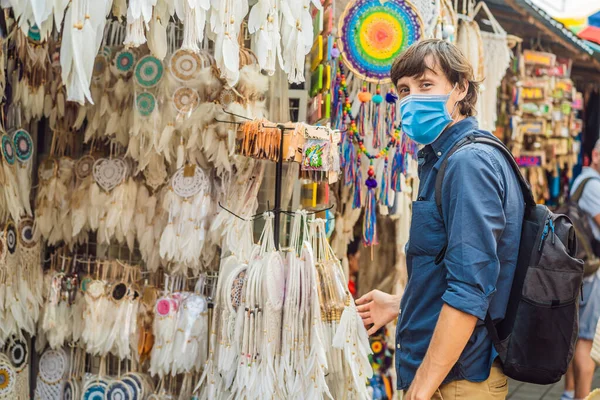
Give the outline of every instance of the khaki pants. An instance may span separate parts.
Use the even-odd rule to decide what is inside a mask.
[[[456,381],[443,385],[434,393],[432,400],[504,400],[508,394],[508,381],[506,376],[503,372],[499,361],[495,361],[492,366],[489,377],[486,381],[477,383],[464,380]]]

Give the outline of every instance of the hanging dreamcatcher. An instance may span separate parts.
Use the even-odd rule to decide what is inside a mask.
[[[48,74],[49,42],[32,32],[28,35],[20,31],[16,31],[16,37],[17,55],[21,66],[21,70],[15,70],[13,77],[13,82],[14,98],[11,100],[16,104],[21,104],[22,114],[26,122],[38,119],[42,117],[44,110],[45,84],[48,80]]]
[[[2,353],[0,353],[0,399],[5,399],[7,400],[16,398],[17,374],[8,357]]]
[[[130,174],[130,166],[125,158],[116,157],[114,158],[100,158],[95,161],[92,172],[95,181],[91,184],[90,194],[92,201],[92,206],[89,215],[90,228],[98,231],[97,239],[99,243],[110,243],[113,237],[120,243],[127,243],[129,249],[133,252],[135,235],[134,227],[132,223],[135,212],[135,208],[138,184]]]
[[[393,62],[402,51],[423,37],[423,22],[417,10],[411,3],[397,0],[382,3],[376,0],[359,0],[349,4],[344,11],[339,23],[340,38],[333,55],[339,58],[334,99],[334,126],[342,130],[341,149],[341,165],[347,185],[352,185],[354,190],[352,202],[355,209],[365,206],[366,210],[363,227],[363,238],[366,245],[377,244],[376,219],[376,209],[379,202],[381,213],[387,213],[387,208],[393,204],[394,198],[392,193],[399,190],[399,172],[401,166],[395,158],[406,156],[406,145],[397,130],[397,95],[391,85],[387,91],[382,89],[381,85],[390,85],[390,70]],[[362,154],[369,162],[365,183],[367,195],[363,195],[363,183]],[[352,105],[350,79],[359,90]],[[375,95],[368,90],[368,83],[376,84]],[[394,147],[396,156],[390,166],[390,152]],[[383,160],[383,168],[376,169],[376,160]],[[371,144],[365,141],[371,135]],[[362,86],[356,83],[362,79]],[[346,68],[353,74],[346,73]]]
[[[30,388],[29,377],[30,373],[29,362],[29,348],[26,340],[13,337],[9,341],[6,350],[6,354],[10,361],[15,371],[16,375],[15,389],[14,391],[15,395],[14,399],[19,400],[25,400],[29,399],[30,393]]]
[[[160,238],[167,223],[168,213],[164,211],[161,205],[161,193],[151,193],[145,185],[140,185],[137,195],[137,200],[136,211],[133,222],[134,222],[137,240],[139,244],[139,250],[148,270],[152,271],[156,271],[161,264],[161,258],[159,254],[160,245],[159,247]]]
[[[341,17],[339,23],[340,38],[338,43],[344,62],[353,73],[364,80],[376,83],[387,83],[390,79],[389,75],[392,64],[399,54],[409,46],[422,38],[423,34],[423,23],[418,12],[410,2],[399,0],[394,0],[383,2],[376,0],[358,0],[348,4]]]
[[[147,166],[151,169],[150,173],[155,176],[157,170],[164,180],[166,173],[162,160],[158,163],[152,158],[158,143],[157,138],[161,128],[161,121],[157,98],[160,89],[158,87],[164,75],[164,68],[162,62],[157,58],[151,55],[146,55],[139,60],[135,66],[134,79],[136,91],[134,100],[133,127],[129,133],[128,153],[138,164],[138,171],[144,171]]]
[[[32,216],[31,202],[30,198],[31,186],[31,180],[32,164],[31,160],[33,155],[33,142],[31,137],[27,131],[23,129],[19,129],[13,133],[14,153],[17,161],[16,172],[16,179],[18,184],[20,201],[24,208],[27,215]]]
[[[13,220],[18,222],[20,217],[24,214],[25,208],[21,200],[20,192],[21,192],[17,179],[17,159],[13,139],[7,134],[0,135],[0,141],[2,156],[2,164],[0,174],[0,179],[2,182],[3,199],[2,204],[5,211],[6,209]]]
[[[89,216],[91,211],[93,200],[90,195],[90,190],[94,180],[92,172],[95,161],[94,157],[90,155],[85,155],[76,161],[74,166],[76,182],[71,199],[71,215],[73,230],[73,237],[87,237],[90,226]]]
[[[38,378],[36,384],[36,395],[45,400],[58,400],[62,398],[64,379],[69,367],[69,360],[66,352],[62,349],[53,350],[48,348],[42,355],[39,362],[39,367]]]
[[[164,197],[162,206],[169,216],[169,221],[160,239],[160,255],[163,259],[175,263],[177,267],[198,268],[197,264],[200,259],[208,225],[207,219],[212,211],[212,201],[210,195],[210,183],[207,175],[199,166],[188,164],[176,172],[171,179],[171,185]]]

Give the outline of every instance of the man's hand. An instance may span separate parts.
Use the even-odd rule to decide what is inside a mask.
[[[368,335],[373,335],[380,328],[392,321],[398,316],[400,303],[400,296],[396,296],[385,293],[378,290],[373,290],[356,300],[357,308],[359,314],[362,319],[365,326],[373,325],[368,331]]]

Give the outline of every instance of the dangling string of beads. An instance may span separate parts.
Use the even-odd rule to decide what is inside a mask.
[[[373,114],[371,119],[373,127],[373,148],[380,148],[382,141],[382,136],[385,135],[384,130],[384,125],[381,120],[381,103],[383,102],[383,98],[381,95],[381,89],[379,83],[376,88],[376,94],[372,96],[371,100],[373,104]],[[388,132],[392,130],[389,128]]]
[[[364,81],[361,92],[358,94],[358,98],[361,103],[359,109],[357,119],[358,131],[362,138],[366,135],[365,127],[365,123],[367,114],[367,103],[371,100],[372,96],[370,92],[367,91],[367,85]]]
[[[365,183],[368,189],[367,190],[365,210],[365,214],[363,222],[363,239],[365,246],[370,246],[378,244],[376,228],[376,194],[377,182],[375,178],[375,173],[372,159],[371,159],[368,171],[368,177]]]

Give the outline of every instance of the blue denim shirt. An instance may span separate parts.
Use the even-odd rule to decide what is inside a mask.
[[[397,388],[403,390],[409,387],[426,353],[443,304],[477,317],[479,321],[461,356],[444,381],[467,380],[480,383],[488,378],[492,364],[497,355],[483,323],[488,309],[494,321],[504,317],[517,260],[524,206],[524,201],[518,180],[505,157],[498,149],[486,144],[470,144],[453,154],[449,159],[442,189],[443,221],[435,204],[435,179],[443,157],[459,140],[470,134],[492,135],[478,129],[477,121],[471,117],[457,123],[446,130],[435,142],[419,151],[419,170],[420,184],[418,198],[412,205],[412,219],[407,253],[408,282],[401,303],[396,335]],[[436,266],[435,259],[446,243],[447,250],[443,261]]]

